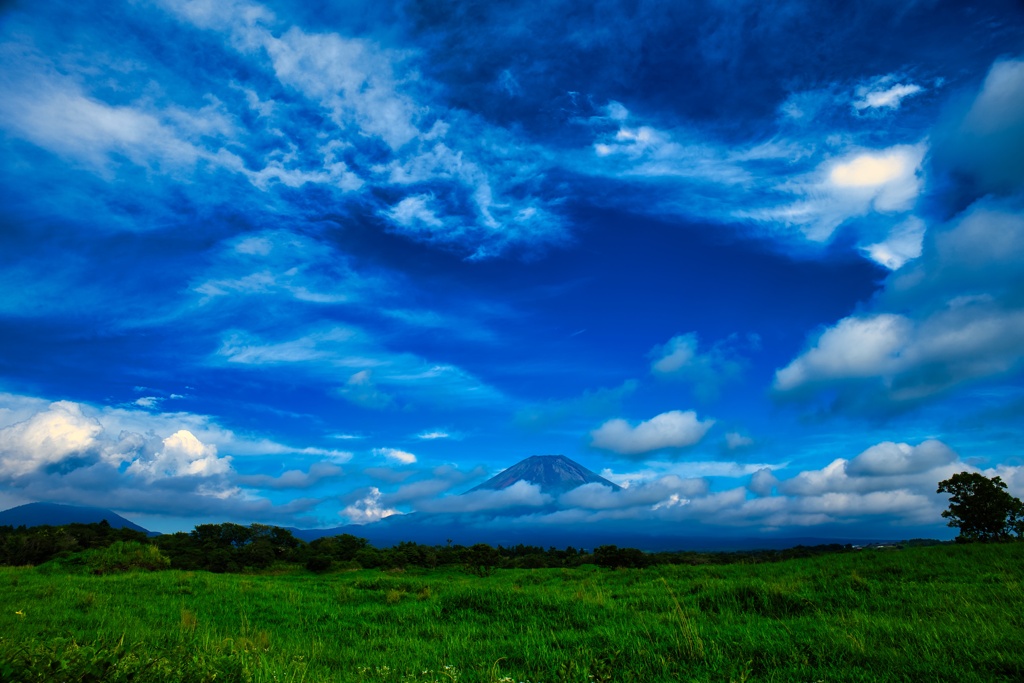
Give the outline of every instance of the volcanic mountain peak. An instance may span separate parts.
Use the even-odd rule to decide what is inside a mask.
[[[99,523],[105,519],[112,528],[127,528],[149,534],[153,533],[108,509],[36,502],[15,507],[0,512],[0,525],[17,527],[22,526],[30,527],[43,525],[58,526],[76,523],[84,524]]]
[[[589,483],[597,483],[618,490],[622,488],[562,455],[535,455],[521,461],[474,488],[469,492],[481,490],[503,490],[519,481],[538,485],[543,493],[562,493]]]

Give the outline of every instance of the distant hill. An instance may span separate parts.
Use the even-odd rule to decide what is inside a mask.
[[[127,528],[154,536],[154,533],[107,509],[48,503],[29,503],[0,512],[0,526],[29,527],[46,525],[57,526],[75,523],[90,524],[106,520],[112,528]]]
[[[607,480],[572,460],[562,455],[536,455],[524,459],[467,492],[486,490],[502,490],[522,481],[539,486],[542,493],[555,494],[563,493],[588,483],[596,483],[621,491],[621,487]]]

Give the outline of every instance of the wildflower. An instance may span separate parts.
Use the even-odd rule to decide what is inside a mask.
[[[19,610],[14,613],[17,615],[23,618],[25,617],[25,612],[24,614],[23,610]]]

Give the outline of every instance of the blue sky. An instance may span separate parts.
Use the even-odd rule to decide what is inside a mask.
[[[661,528],[727,535],[947,536],[935,483],[963,469],[1001,476],[1017,496],[1024,495],[1024,18],[1019,3],[892,2],[286,2],[132,0],[121,2],[2,3],[0,22],[0,506],[42,501],[106,506],[160,532],[218,520],[326,528],[415,512],[466,514],[481,525]],[[616,494],[592,485],[555,500],[526,485],[509,492],[459,496],[489,476],[532,454],[564,454],[628,488]]]

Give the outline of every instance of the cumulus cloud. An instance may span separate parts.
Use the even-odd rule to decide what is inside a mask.
[[[761,468],[752,475],[747,488],[756,495],[763,497],[771,495],[773,490],[778,486],[779,481],[769,468]]]
[[[28,474],[47,466],[58,464],[70,458],[92,456],[99,446],[98,438],[104,430],[96,419],[84,415],[80,405],[69,401],[57,401],[25,420],[0,429],[0,471],[8,477]]]
[[[714,420],[699,421],[694,411],[670,411],[633,426],[623,419],[613,419],[606,422],[597,429],[591,432],[591,446],[626,455],[636,455],[667,448],[682,448],[696,444],[701,440],[714,423]]]
[[[951,463],[958,459],[956,453],[942,442],[935,440],[927,440],[915,447],[902,443],[884,442],[871,447],[852,459],[846,466],[846,473],[855,476],[877,476],[907,474],[916,474],[929,471]]]
[[[300,499],[278,506],[250,491],[242,492],[239,483],[254,488],[284,488],[335,472],[336,465],[325,463],[311,467],[309,473],[286,473],[275,480],[240,477],[232,466],[234,456],[308,452],[343,460],[350,454],[314,448],[291,448],[269,440],[246,440],[219,426],[206,416],[183,413],[159,413],[121,407],[97,407],[70,401],[49,402],[31,397],[0,393],[0,481],[26,499],[105,507],[125,512],[165,515],[172,509],[176,515],[216,516],[247,521],[296,521],[319,501]],[[219,454],[221,448],[233,455]]]
[[[380,503],[382,495],[378,487],[370,487],[363,495],[347,506],[338,514],[345,518],[352,524],[360,525],[379,521],[384,518],[402,513],[395,509],[386,507]]]
[[[150,481],[167,477],[193,476],[206,477],[228,473],[231,469],[231,457],[217,457],[217,447],[200,442],[189,430],[180,430],[162,440],[162,448],[154,453],[144,455],[133,461],[127,469],[127,473]]]
[[[835,397],[835,409],[886,410],[912,405],[967,381],[1014,372],[1024,361],[1024,310],[1019,299],[1024,289],[1020,256],[1024,251],[1024,213],[1015,202],[981,200],[948,224],[927,231],[921,256],[890,275],[882,291],[864,311],[845,318],[815,335],[802,353],[775,374],[774,389],[780,397],[805,398],[828,393]]]

